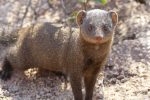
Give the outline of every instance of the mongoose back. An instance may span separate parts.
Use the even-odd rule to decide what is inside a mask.
[[[85,11],[83,10],[78,12],[76,19],[78,27],[80,28],[74,29],[72,33],[69,33],[69,28],[60,28],[55,25],[48,23],[43,23],[22,29],[19,32],[19,37],[17,42],[15,46],[10,48],[4,60],[1,72],[0,71],[1,79],[6,80],[10,78],[14,69],[25,70],[29,68],[34,67],[45,69],[52,71],[56,71],[61,72],[65,74],[69,77],[71,85],[75,100],[83,100],[82,87],[82,80],[84,80],[85,90],[86,94],[85,95],[85,100],[92,100],[93,92],[97,76],[100,71],[102,71],[107,58],[111,48],[113,40],[115,27],[118,21],[118,16],[116,12],[110,11],[106,11],[98,9],[92,9],[94,10]]]

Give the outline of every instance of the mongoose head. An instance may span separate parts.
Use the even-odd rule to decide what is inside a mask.
[[[83,10],[78,12],[76,19],[77,23],[80,28],[80,33],[84,40],[91,43],[97,44],[105,42],[109,40],[113,37],[114,34],[114,30],[117,24],[118,20],[118,16],[116,12],[112,11],[107,12],[107,11],[102,10],[98,9],[93,9],[95,10],[85,11]]]

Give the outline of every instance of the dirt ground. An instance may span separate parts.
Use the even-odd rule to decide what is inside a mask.
[[[111,51],[110,57],[104,71],[104,78],[103,83],[99,74],[95,88],[94,100],[102,100],[102,93],[104,96],[104,100],[150,100],[150,0],[145,0],[145,4],[137,2],[134,0],[108,0],[108,4],[104,5],[100,4],[93,1],[89,2],[88,9],[96,8],[108,10],[113,10],[117,12],[119,16],[119,22],[115,34],[114,44]],[[58,0],[0,0],[0,58],[1,63],[6,53],[6,50],[15,42],[16,38],[15,31],[19,28],[34,24],[38,22],[46,22],[66,24],[66,20],[70,18],[69,16],[73,15],[72,11],[73,12],[79,11],[81,8],[81,4],[75,0],[64,0],[64,7],[62,6],[62,2]],[[36,77],[36,69],[30,69],[24,73],[25,75],[18,71],[15,71],[10,81],[4,81],[0,80],[0,100],[72,100],[73,96],[69,83],[67,88],[65,90],[64,87],[65,81],[63,77],[59,77],[51,73],[46,77]],[[71,23],[71,27],[77,27],[73,20]],[[102,88],[102,83],[104,84],[104,88]]]

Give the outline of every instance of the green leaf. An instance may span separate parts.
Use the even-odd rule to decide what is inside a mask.
[[[74,11],[71,13],[71,17],[77,16],[78,12],[79,11]]]
[[[101,3],[105,5],[107,2],[107,0],[101,0]]]
[[[83,3],[86,1],[84,0],[78,0],[78,2]]]
[[[97,2],[101,2],[104,6],[107,2],[107,0],[95,0]]]

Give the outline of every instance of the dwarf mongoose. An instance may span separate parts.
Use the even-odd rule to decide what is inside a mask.
[[[69,77],[71,85],[75,100],[83,100],[82,87],[82,78],[84,81],[86,95],[85,93],[85,100],[92,100],[93,92],[97,76],[99,72],[103,70],[105,64],[113,42],[114,32],[116,25],[118,21],[118,16],[116,12],[110,11],[106,11],[98,9],[92,9],[94,10],[85,11],[83,10],[78,13],[76,18],[77,24],[80,28],[74,29],[72,33],[69,33],[69,28],[60,28],[55,25],[48,23],[44,23],[35,25],[31,27],[24,28],[19,31],[19,37],[17,42],[15,46],[10,48],[4,60],[1,72],[0,73],[2,79],[5,80],[9,79],[12,75],[13,69],[17,69],[24,70],[32,67],[36,67],[46,69],[52,71],[56,71],[61,72],[65,74]]]

